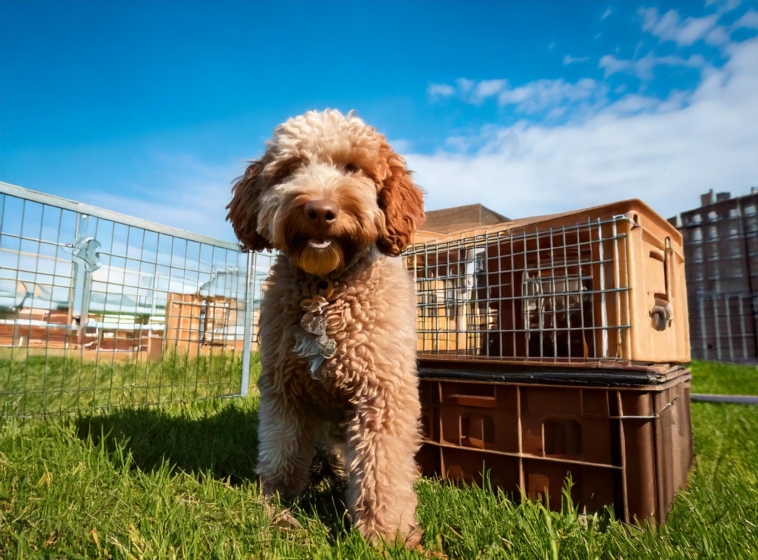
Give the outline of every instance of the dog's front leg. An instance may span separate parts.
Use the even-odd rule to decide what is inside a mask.
[[[307,415],[307,407],[300,405],[294,395],[279,393],[261,386],[258,435],[259,439],[257,473],[261,478],[264,495],[269,496],[277,492],[286,497],[294,497],[303,492],[309,483],[309,471],[315,452],[313,444],[315,431],[324,423]]]
[[[414,457],[418,446],[418,401],[409,396],[403,406],[399,407],[397,401],[380,393],[367,401],[357,406],[349,423],[347,432],[348,440],[346,463],[349,483],[348,497],[349,509],[354,524],[369,542],[374,543],[380,540],[391,542],[404,540],[407,546],[414,546],[420,539],[421,531],[416,522],[415,514],[417,499],[413,487],[418,472]]]

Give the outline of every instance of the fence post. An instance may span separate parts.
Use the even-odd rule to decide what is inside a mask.
[[[89,317],[89,308],[92,286],[92,273],[102,267],[98,261],[98,254],[101,244],[93,237],[79,237],[71,244],[72,250],[72,259],[75,264],[74,276],[75,296],[73,317],[79,316],[77,339],[81,351],[86,341],[86,328]],[[85,214],[81,220],[89,219]]]
[[[252,340],[253,302],[253,275],[255,255],[252,251],[248,251],[247,254],[245,284],[245,313],[244,318],[243,341],[242,374],[240,392],[240,396],[248,396],[250,377],[251,348]]]

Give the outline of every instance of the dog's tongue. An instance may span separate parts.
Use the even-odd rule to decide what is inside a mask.
[[[316,240],[311,239],[308,241],[308,245],[313,248],[319,249],[323,249],[331,245],[331,240],[320,241],[316,241]]]

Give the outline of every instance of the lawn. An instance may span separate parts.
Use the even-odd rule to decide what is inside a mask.
[[[711,394],[754,395],[758,395],[758,366],[730,364],[715,362],[694,362],[691,367],[694,372],[692,386],[692,391],[696,393]]]
[[[179,354],[167,354],[162,361],[114,361],[113,354],[94,360],[80,360],[76,357],[34,355],[8,356],[6,351],[0,355],[0,414],[19,416],[92,410],[122,406],[139,406],[191,401],[239,393],[241,382],[241,355],[220,351],[212,355],[193,358]]]
[[[501,494],[478,488],[459,488],[424,478],[418,482],[419,517],[423,526],[425,555],[392,548],[381,551],[369,548],[355,531],[348,529],[339,485],[324,479],[286,511],[281,503],[265,506],[254,478],[258,400],[255,395],[245,399],[215,399],[189,404],[176,403],[150,408],[105,410],[84,415],[20,420],[7,418],[0,421],[0,558],[402,558],[445,555],[451,558],[635,558],[758,558],[758,406],[692,403],[696,459],[688,489],[678,495],[667,524],[657,530],[625,526],[608,515],[582,516],[570,503],[564,503],[562,513],[549,513],[538,503],[514,503]],[[694,392],[730,392],[754,382],[755,368],[697,363],[693,365]]]

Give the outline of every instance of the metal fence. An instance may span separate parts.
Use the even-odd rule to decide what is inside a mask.
[[[261,282],[269,270],[272,255],[241,252],[237,245],[10,185],[0,182],[0,414],[14,416],[102,408],[118,405],[143,405],[247,394],[251,356],[257,345],[256,321]]]
[[[689,312],[692,354],[693,359],[754,363],[758,361],[755,329],[756,319],[756,297],[749,293],[726,293],[722,294],[696,294],[689,297]]]
[[[758,318],[758,193],[752,191],[750,195],[734,198],[720,198],[671,220],[682,233],[685,250],[688,299],[692,355],[693,359],[754,363],[758,362],[758,337],[755,329]]]

